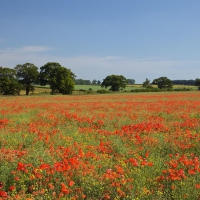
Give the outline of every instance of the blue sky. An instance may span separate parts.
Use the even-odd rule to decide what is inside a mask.
[[[147,78],[151,80],[162,76],[166,76],[172,80],[179,79],[194,79],[200,77],[200,28],[199,24],[200,18],[200,0],[194,0],[98,0],[22,0],[18,1],[14,0],[0,0],[0,66],[13,68],[18,64],[23,64],[27,62],[34,63],[38,68],[49,62],[58,62],[62,65],[72,70],[78,78],[93,80],[93,79],[102,80],[108,75],[114,74],[123,75],[127,78],[135,79],[137,83],[141,83]]]

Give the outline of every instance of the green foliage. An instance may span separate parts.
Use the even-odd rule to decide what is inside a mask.
[[[109,93],[109,91],[104,89],[100,89],[102,90],[97,90],[97,94],[98,93],[102,94]]]
[[[135,80],[133,79],[127,79],[128,84],[135,84]]]
[[[41,85],[44,85],[49,84],[52,91],[51,93],[54,94],[56,90],[63,94],[72,94],[72,92],[74,89],[75,81],[74,83],[75,75],[75,74],[71,72],[71,70],[66,68],[62,66],[58,63],[54,62],[48,62],[48,63],[41,67],[40,70],[40,81]]]
[[[122,88],[125,89],[127,83],[127,79],[124,76],[120,75],[110,75],[106,77],[101,84],[102,89],[104,86],[105,88],[110,87],[110,90],[113,91],[119,91],[121,87]]]
[[[147,88],[145,89],[149,88],[152,88],[152,84],[151,84],[149,79],[145,78],[147,79],[143,82],[142,87]]]
[[[21,90],[22,90],[22,85],[19,83],[18,82],[16,78],[16,73],[14,69],[12,69],[0,67],[0,93],[4,95],[19,95]]]
[[[32,84],[37,81],[38,77],[39,74],[38,69],[34,64],[30,63],[26,63],[24,64],[19,64],[15,67],[16,73],[16,77],[18,78],[19,82],[23,84],[24,88],[26,91],[26,95],[29,95],[30,90],[32,93],[34,90],[34,88]]]
[[[200,78],[196,78],[195,81],[195,85],[198,86],[198,90],[200,90]]]
[[[92,88],[89,88],[87,92],[89,94],[93,94],[94,93]]]
[[[159,92],[174,91],[190,91],[193,89],[187,88],[174,88],[176,89],[171,88],[163,89],[165,88],[161,89],[159,88],[155,88],[151,87],[153,88],[139,89],[134,89],[130,91],[133,92],[137,93],[142,92]]]
[[[90,80],[76,79],[75,80],[75,84],[78,85],[90,85],[91,83],[91,81]]]
[[[98,79],[97,84],[100,85],[101,83],[100,79],[99,81]]]
[[[175,86],[175,84],[178,85],[195,85],[195,80],[191,79],[189,80],[172,80],[172,82]]]
[[[157,79],[153,79],[155,80],[151,83],[154,84],[155,84],[159,87],[157,88],[163,89],[172,88],[173,86],[172,81],[166,77],[161,77]]]
[[[93,85],[96,85],[97,84],[97,80],[95,78],[92,82]]]

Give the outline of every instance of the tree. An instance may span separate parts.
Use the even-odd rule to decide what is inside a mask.
[[[57,90],[63,94],[71,94],[74,89],[75,81],[74,83],[75,78],[75,74],[71,72],[71,70],[66,68],[62,66],[58,63],[54,62],[48,62],[48,63],[41,67],[40,70],[40,84],[43,85],[49,84],[52,91],[51,90],[51,94],[55,94],[55,90]]]
[[[97,84],[97,80],[95,78],[92,82],[93,85],[96,85]]]
[[[125,88],[127,83],[127,79],[124,76],[120,75],[110,75],[106,77],[101,84],[102,89],[104,86],[105,88],[110,87],[110,90],[113,91],[119,91],[121,87],[122,88]]]
[[[198,86],[198,90],[200,90],[200,78],[196,78],[195,81],[195,85]]]
[[[15,94],[19,95],[22,88],[22,85],[19,83],[18,82],[16,78],[16,73],[14,69],[0,67],[0,93],[4,95],[17,95]]]
[[[127,79],[128,84],[135,84],[135,80],[133,79]]]
[[[173,86],[172,81],[166,77],[161,77],[157,79],[154,79],[152,83],[153,84],[155,84],[159,87],[157,88],[163,89],[163,88],[167,89],[168,88],[172,88]]]
[[[152,84],[151,84],[149,79],[145,78],[147,79],[143,82],[142,86],[145,88],[152,88]]]
[[[75,80],[74,82],[75,77],[75,74],[71,72],[71,70],[64,67],[63,66],[61,70],[60,70],[62,74],[62,76],[60,77],[62,81],[61,82],[59,85],[59,88],[58,89],[60,93],[65,94],[72,94],[72,91],[74,90]]]
[[[100,85],[101,83],[100,79],[99,81],[98,79],[97,84]]]
[[[75,83],[78,85],[85,85],[85,80],[81,79],[75,79]]]
[[[91,85],[91,81],[89,80],[85,80],[85,84],[87,85]]]
[[[26,95],[30,95],[29,94],[30,91],[34,91],[34,88],[33,83],[37,81],[39,73],[38,70],[38,66],[37,68],[34,64],[30,63],[26,63],[24,64],[19,64],[15,67],[16,75],[16,76],[21,84],[23,84],[24,87],[26,91]]]

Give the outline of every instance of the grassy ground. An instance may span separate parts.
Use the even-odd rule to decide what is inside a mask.
[[[100,85],[75,85],[75,89],[74,94],[80,94],[85,93],[79,90],[84,90],[88,91],[91,88],[94,92],[98,90],[101,90],[102,89]],[[37,85],[36,84],[35,89],[34,93],[36,94],[40,94],[42,93],[46,94],[50,94],[51,90],[49,87],[50,86],[44,86]],[[136,84],[134,85],[126,85],[128,86],[124,89],[128,92],[135,89],[143,89],[143,88],[141,84]],[[193,90],[197,90],[197,86],[188,86],[178,85],[174,85],[173,89],[180,88],[189,88]],[[20,94],[23,95],[25,94],[25,90],[22,90]],[[155,84],[153,87],[157,87]],[[108,91],[108,88],[107,89]]]

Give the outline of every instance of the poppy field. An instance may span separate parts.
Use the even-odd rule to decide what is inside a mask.
[[[121,94],[66,96],[62,95],[42,96],[28,96],[0,97],[0,199],[75,199],[101,200],[105,199],[158,200],[178,200],[182,199],[195,200],[200,199],[200,91],[184,92]]]

